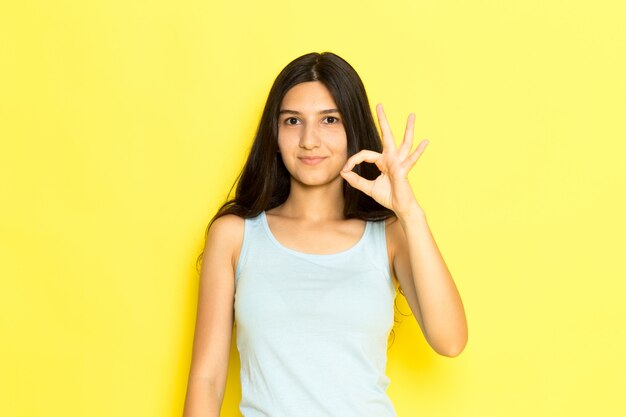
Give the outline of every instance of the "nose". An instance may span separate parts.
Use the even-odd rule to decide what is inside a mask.
[[[320,140],[319,133],[317,127],[313,124],[307,124],[303,130],[300,139],[299,147],[307,149],[312,149],[320,145]]]

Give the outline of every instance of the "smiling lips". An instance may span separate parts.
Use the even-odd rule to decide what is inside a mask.
[[[325,159],[325,157],[300,157],[299,159],[304,163],[308,165],[315,165],[319,163]]]

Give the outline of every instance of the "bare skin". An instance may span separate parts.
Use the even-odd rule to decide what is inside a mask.
[[[418,203],[408,180],[408,173],[414,166],[428,144],[428,140],[423,140],[412,153],[413,135],[415,114],[409,115],[403,140],[399,148],[396,146],[382,106],[378,104],[376,108],[380,128],[382,133],[383,153],[367,150],[362,150],[350,158],[341,172],[342,177],[352,186],[369,195],[382,205],[394,211],[399,221],[388,228],[391,244],[393,270],[401,286],[413,313],[429,345],[440,355],[452,357],[459,355],[463,350],[468,340],[468,329],[463,304],[453,279],[438,248],[428,225],[425,212]],[[374,180],[366,180],[350,170],[363,161],[375,163],[382,174]]]
[[[283,246],[305,253],[324,254],[340,252],[356,244],[364,232],[365,222],[357,219],[343,219],[342,185],[344,180],[396,213],[396,217],[386,221],[388,257],[396,286],[401,286],[410,307],[430,346],[439,354],[452,357],[461,353],[467,341],[467,324],[462,303],[454,282],[437,247],[427,223],[425,213],[417,202],[407,178],[409,171],[416,163],[428,142],[423,140],[411,154],[414,114],[409,115],[404,139],[400,147],[396,147],[381,105],[376,107],[383,138],[383,153],[364,150],[348,159],[346,134],[341,117],[331,94],[321,82],[305,82],[295,86],[287,92],[281,104],[278,140],[281,156],[291,175],[290,195],[283,204],[265,213],[272,233]],[[196,325],[184,417],[208,416],[219,417],[225,389],[234,316],[234,275],[243,239],[244,220],[234,215],[226,215],[216,220],[209,231],[201,269]],[[351,171],[353,166],[364,161],[375,163],[383,173],[375,181],[367,181]]]

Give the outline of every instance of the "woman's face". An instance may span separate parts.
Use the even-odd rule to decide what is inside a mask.
[[[278,122],[278,146],[284,164],[294,180],[306,185],[323,185],[336,181],[344,181],[339,173],[347,160],[347,137],[342,117],[329,90],[319,81],[298,83],[285,94],[281,104]]]

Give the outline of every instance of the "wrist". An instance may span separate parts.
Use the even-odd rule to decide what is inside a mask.
[[[399,220],[403,223],[409,223],[418,220],[425,219],[426,215],[422,207],[416,203],[410,207],[404,210],[395,212]]]

